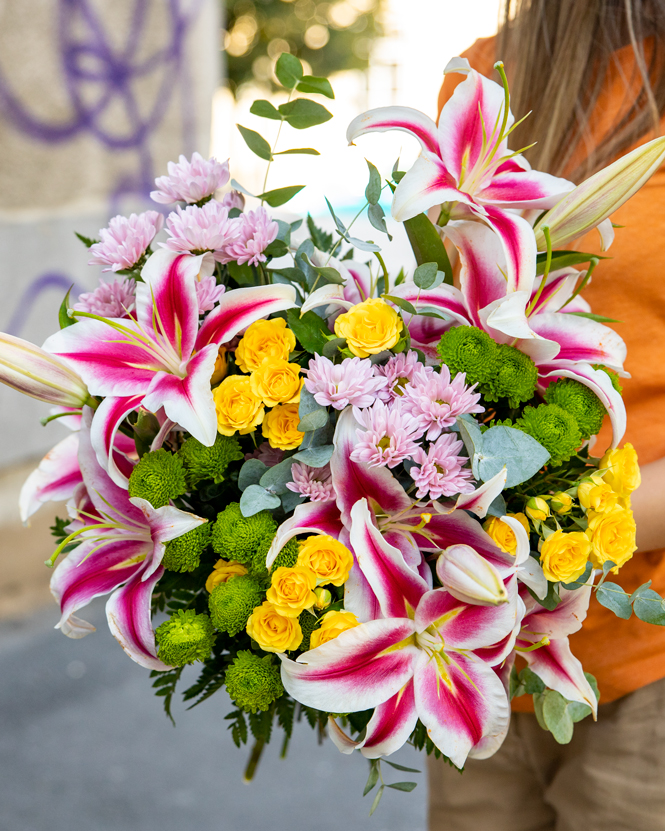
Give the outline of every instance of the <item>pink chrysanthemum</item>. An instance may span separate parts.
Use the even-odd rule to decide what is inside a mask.
[[[329,465],[319,468],[313,468],[297,462],[291,466],[291,473],[293,481],[286,483],[286,487],[293,492],[308,498],[313,502],[324,502],[335,498]]]
[[[460,372],[451,383],[449,369],[443,364],[439,373],[427,373],[422,370],[416,372],[411,382],[404,387],[404,393],[400,400],[400,409],[414,417],[419,426],[421,435],[425,432],[427,440],[432,441],[438,438],[443,429],[453,424],[458,416],[463,414],[484,412],[484,408],[479,404],[480,394],[472,392],[474,388],[465,386],[465,374]]]
[[[430,367],[425,367],[419,360],[415,350],[393,356],[382,366],[375,366],[374,371],[377,376],[385,378],[386,386],[377,394],[384,402],[390,402],[403,395],[404,388],[413,378],[416,371],[421,370],[428,374],[432,374],[434,370]]]
[[[257,459],[262,462],[268,467],[273,467],[283,460],[284,455],[284,451],[276,448],[272,448],[268,442],[263,442],[251,453],[245,454],[245,461],[252,459]]]
[[[170,204],[174,202],[181,201],[192,204],[214,194],[217,189],[226,185],[230,177],[228,161],[221,163],[214,158],[205,160],[198,152],[194,152],[189,162],[184,155],[180,155],[178,163],[169,162],[167,166],[168,176],[159,177],[154,181],[158,189],[150,194],[152,200],[162,204]]]
[[[339,411],[349,405],[364,408],[371,406],[377,398],[377,393],[385,387],[386,379],[374,375],[371,361],[357,357],[344,359],[341,364],[336,365],[326,357],[317,356],[309,361],[309,369],[303,371],[307,377],[304,383],[306,388],[321,406],[331,406]]]
[[[117,271],[131,268],[138,263],[157,233],[161,230],[163,223],[163,216],[155,211],[148,211],[138,215],[132,213],[129,218],[119,215],[111,219],[108,228],[100,230],[101,241],[92,245],[89,250],[92,257],[89,261],[89,265],[98,264],[111,266],[102,271]]]
[[[355,419],[367,429],[357,430],[358,442],[350,456],[351,460],[358,462],[364,462],[372,466],[387,466],[391,469],[405,459],[412,456],[419,449],[416,440],[419,436],[417,420],[396,407],[391,408],[378,400],[371,408],[360,410],[354,406]]]
[[[278,224],[271,219],[264,208],[260,207],[255,210],[242,214],[234,221],[238,230],[236,238],[223,248],[221,252],[214,257],[219,261],[225,263],[234,261],[241,265],[247,263],[257,266],[259,262],[265,262],[267,258],[263,251],[276,239],[279,228]]]
[[[199,314],[209,311],[211,311],[224,293],[225,289],[224,285],[217,285],[214,276],[206,276],[195,284],[199,310]]]
[[[229,210],[229,211],[235,208],[243,212],[245,205],[245,197],[240,191],[232,190],[225,194],[221,200],[221,205]]]
[[[161,246],[173,251],[199,253],[206,251],[217,252],[236,238],[241,228],[237,220],[229,219],[228,210],[215,200],[211,200],[201,207],[189,206],[183,209],[179,206],[168,217],[166,223],[170,238]]]
[[[107,318],[121,318],[129,316],[135,306],[135,279],[118,279],[112,283],[107,283],[100,279],[100,286],[91,292],[83,293],[78,297],[78,301],[73,307],[76,311],[81,311]]]
[[[419,467],[412,467],[409,472],[417,487],[416,497],[421,500],[429,493],[430,499],[437,499],[443,496],[452,496],[459,493],[471,493],[474,488],[471,469],[461,467],[468,459],[457,455],[463,446],[463,442],[456,439],[455,434],[445,433],[439,437],[435,443],[431,444],[427,453],[421,447],[413,455],[413,459]]]

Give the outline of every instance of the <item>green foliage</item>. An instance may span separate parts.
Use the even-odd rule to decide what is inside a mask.
[[[248,730],[245,716],[242,710],[235,710],[225,716],[225,720],[232,721],[228,728],[231,730],[232,738],[236,747],[240,748],[242,744],[246,744],[248,737]]]
[[[331,119],[332,115],[323,105],[305,98],[297,98],[277,107],[280,113],[288,124],[295,129],[302,130],[325,123]]]
[[[237,438],[225,436],[218,434],[213,445],[208,448],[193,437],[188,438],[179,450],[178,455],[183,462],[187,483],[192,489],[201,481],[211,479],[217,484],[223,482],[228,465],[235,461],[242,461],[244,456]]]
[[[567,378],[562,378],[549,385],[545,393],[545,400],[550,404],[556,404],[573,415],[578,423],[582,439],[587,439],[591,436],[597,434],[601,428],[606,412],[605,408],[600,400],[590,388],[576,380]]]
[[[478,383],[483,384],[489,382],[495,371],[498,347],[494,340],[486,333],[479,328],[467,326],[458,326],[450,329],[442,337],[437,348],[437,352],[443,363],[447,365],[453,378],[457,373],[466,373],[466,380],[468,384]]]
[[[287,319],[289,327],[294,333],[298,341],[307,352],[318,354],[323,354],[323,350],[330,335],[330,331],[323,319],[310,310],[301,316],[299,309],[294,308],[287,311]]]
[[[307,214],[307,226],[312,242],[316,248],[325,253],[331,253],[333,246],[333,234],[327,233],[316,225],[310,214]]]
[[[560,744],[567,744],[573,739],[574,723],[581,721],[593,712],[589,705],[579,702],[569,701],[558,692],[551,689],[545,689],[533,694],[534,708],[537,720],[542,728],[552,733],[556,742]],[[593,690],[597,700],[599,699],[598,687],[595,678],[588,673],[584,674]]]
[[[208,522],[197,527],[181,536],[166,543],[162,564],[167,570],[178,572],[191,572],[199,567],[202,553],[209,542],[212,525]]]
[[[168,505],[170,501],[184,494],[188,490],[183,463],[179,457],[163,449],[144,454],[132,471],[129,480],[129,496],[142,498],[148,501],[155,509]]]
[[[55,540],[58,544],[62,543],[68,535],[67,526],[73,521],[69,518],[55,517],[53,526],[50,526],[50,531]]]
[[[268,191],[258,195],[258,197],[272,207],[278,207],[286,203],[305,187],[303,186],[298,185],[294,186],[289,186]]]
[[[271,541],[277,528],[277,524],[266,510],[249,517],[242,516],[239,503],[234,503],[229,504],[218,516],[212,529],[211,540],[213,550],[222,557],[239,561],[244,564],[250,563],[259,546],[267,539]]]
[[[630,596],[620,585],[603,579],[615,563],[604,564],[604,573],[595,590],[597,599],[600,604],[614,612],[620,618],[629,619],[633,612],[642,621],[661,626],[665,625],[665,600],[651,588],[651,581],[641,585]]]
[[[622,395],[623,389],[619,381],[619,377],[617,373],[607,367],[597,364],[593,364],[592,368],[603,371],[607,374],[611,381],[613,388],[620,394]]]
[[[435,262],[439,271],[445,273],[445,282],[449,284],[453,283],[452,267],[439,232],[424,212],[404,222],[404,227],[418,265],[431,262]]]
[[[155,632],[155,638],[159,649],[158,656],[166,664],[177,667],[205,660],[209,657],[216,637],[210,618],[205,614],[198,614],[192,609],[178,611],[168,620],[158,626]]]
[[[252,152],[260,158],[268,161],[272,161],[272,154],[269,142],[265,139],[257,132],[238,124],[236,124],[246,144]]]
[[[254,608],[262,602],[263,594],[259,585],[255,579],[249,575],[235,576],[215,587],[209,598],[209,606],[212,622],[215,628],[232,636],[236,635],[244,629]]]
[[[101,241],[93,238],[89,238],[77,232],[74,232],[76,237],[85,245],[85,247],[89,249],[93,245]]]
[[[291,568],[296,565],[299,553],[300,544],[296,538],[293,538],[286,543],[277,556],[271,568],[271,575],[277,568],[282,567]]]
[[[310,640],[312,632],[318,627],[319,619],[308,610],[303,611],[298,618],[303,634],[303,639],[299,648],[302,653],[310,649]]]
[[[507,398],[510,408],[517,408],[521,404],[530,400],[535,393],[538,377],[538,371],[532,359],[527,355],[515,348],[507,345],[498,345],[496,351],[495,368],[491,376],[481,387],[482,394],[487,401],[495,402]]]
[[[183,669],[181,666],[168,671],[158,671],[154,670],[150,672],[150,677],[155,679],[152,685],[155,690],[155,695],[159,697],[163,697],[164,703],[164,709],[166,714],[175,727],[175,721],[171,712],[171,705],[174,694]]]
[[[531,436],[549,452],[553,464],[557,465],[566,461],[573,455],[582,442],[582,437],[575,416],[555,404],[544,404],[537,407],[526,407],[521,417],[516,422],[516,427]]]
[[[248,650],[239,651],[227,670],[225,683],[229,695],[238,707],[251,713],[268,710],[271,704],[285,692],[281,681],[279,665],[275,664],[271,656],[262,657]]]

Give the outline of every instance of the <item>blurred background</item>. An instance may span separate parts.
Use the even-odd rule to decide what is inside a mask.
[[[334,119],[299,136],[286,124],[281,146],[315,146],[322,155],[283,157],[270,169],[270,189],[296,183],[309,185],[278,216],[308,213],[327,226],[326,195],[343,219],[359,210],[366,182],[365,155],[387,176],[399,156],[404,170],[419,151],[415,141],[396,133],[366,137],[359,147],[348,147],[344,135],[350,119],[370,107],[408,105],[434,116],[445,65],[476,39],[496,32],[499,0],[116,0],[0,0],[0,329],[40,344],[57,326],[57,308],[70,285],[73,296],[98,284],[102,267],[87,265],[88,255],[73,231],[93,238],[114,214],[157,208],[148,198],[155,177],[166,172],[166,162],[196,151],[230,161],[232,176],[250,191],[260,192],[266,165],[248,150],[235,126],[238,122],[272,139],[277,125],[249,114],[254,98],[285,101],[273,82],[273,62],[285,50],[297,55],[311,74],[329,76],[337,98],[325,102]],[[223,721],[226,703],[220,694],[189,714],[180,709],[175,732],[152,695],[146,671],[128,661],[105,627],[102,602],[92,612],[98,631],[83,641],[70,641],[52,629],[58,617],[48,591],[49,528],[58,509],[44,506],[26,530],[19,524],[17,500],[21,485],[42,455],[66,434],[60,424],[39,425],[48,408],[0,386],[0,829],[9,831],[213,829],[252,831],[270,819],[276,829],[374,828],[378,831],[425,828],[425,776],[411,795],[390,791],[373,819],[361,795],[367,764],[361,757],[343,757],[330,743],[319,749],[308,726],[299,731],[286,762],[268,753],[250,790],[239,787],[247,749],[235,750]],[[392,266],[409,265],[409,246],[391,221],[396,241],[385,250]],[[405,750],[400,761],[422,768],[422,760]]]

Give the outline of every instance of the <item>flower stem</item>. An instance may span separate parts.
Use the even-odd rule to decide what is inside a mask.
[[[254,745],[247,765],[244,773],[243,780],[247,783],[251,782],[253,778],[262,755],[265,745],[265,738],[258,738]]]

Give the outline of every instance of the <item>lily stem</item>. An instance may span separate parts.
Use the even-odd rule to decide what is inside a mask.
[[[243,777],[244,781],[248,783],[252,781],[265,746],[265,738],[258,738],[254,745],[247,765]]]

